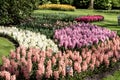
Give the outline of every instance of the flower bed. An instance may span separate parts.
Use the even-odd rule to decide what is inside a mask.
[[[44,4],[37,7],[40,9],[45,9],[56,10],[69,11],[75,11],[76,8],[74,6],[62,4]]]
[[[56,52],[58,49],[56,44],[51,40],[46,38],[46,36],[42,34],[33,32],[31,31],[18,29],[15,27],[5,27],[1,26],[0,29],[0,33],[2,33],[6,35],[8,35],[14,38],[14,40],[17,40],[19,44],[20,45],[24,45],[26,47],[33,47],[40,48],[42,50],[46,50],[47,48],[51,48],[52,50]]]
[[[55,30],[54,37],[55,41],[57,41],[60,47],[70,48],[74,49],[75,48],[80,48],[84,46],[90,46],[88,45],[98,44],[99,40],[100,41],[104,42],[106,40],[111,38],[111,39],[115,37],[116,35],[117,34],[113,31],[111,31],[105,28],[99,27],[95,25],[81,23],[81,24],[74,25],[70,27],[63,28],[61,29]]]
[[[82,22],[89,22],[102,21],[104,20],[104,17],[100,15],[87,15],[89,16],[84,16],[76,18],[75,17],[75,21]]]
[[[67,50],[65,53],[59,52],[55,54],[51,54],[53,53],[52,50],[42,51],[38,49],[34,48],[30,48],[28,51],[24,46],[18,47],[16,51],[11,51],[10,56],[9,58],[5,57],[1,58],[3,59],[3,64],[1,68],[0,76],[6,78],[6,80],[10,80],[11,77],[12,79],[13,80],[19,79],[21,78],[23,80],[36,80],[47,79],[51,79],[68,78],[65,76],[72,76],[76,77],[75,74],[79,74],[82,72],[84,72],[90,70],[94,70],[94,69],[99,67],[102,63],[103,66],[103,64],[107,67],[109,67],[109,65],[111,62],[115,62],[119,61],[120,57],[120,52],[119,54],[120,48],[120,38],[118,37],[116,37],[111,40],[108,40],[100,44],[96,47],[93,46],[91,49],[85,48],[83,48],[81,52],[74,51],[74,52]]]

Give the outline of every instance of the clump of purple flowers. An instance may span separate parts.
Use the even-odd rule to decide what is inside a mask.
[[[89,22],[102,21],[104,20],[104,17],[100,15],[92,15],[90,16],[89,14],[88,16],[84,16],[76,18],[75,17],[75,21],[80,22]]]
[[[93,25],[88,23],[87,24],[83,23],[75,25],[68,27],[66,27],[61,29],[55,30],[54,37],[54,39],[58,42],[60,47],[62,47],[74,49],[75,47],[80,48],[84,46],[90,46],[88,45],[98,44],[100,40],[101,41],[104,42],[106,40],[111,39],[117,36],[116,32],[110,30],[102,27],[98,27],[97,25]]]

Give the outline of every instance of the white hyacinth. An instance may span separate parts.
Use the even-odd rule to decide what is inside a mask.
[[[33,31],[19,29],[15,27],[7,27],[1,26],[0,29],[0,33],[2,33],[8,35],[12,37],[16,40],[17,40],[19,44],[24,46],[27,47],[33,47],[40,48],[42,50],[47,50],[45,49],[50,48],[55,52],[59,51],[58,50],[58,47],[57,46],[51,39],[47,39],[45,35],[39,33],[31,32]]]

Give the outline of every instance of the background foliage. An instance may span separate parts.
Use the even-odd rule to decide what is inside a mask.
[[[30,16],[31,13],[34,8],[36,8],[37,4],[37,0],[0,0],[0,24],[16,24],[20,23],[21,20],[25,19],[29,16]]]
[[[77,8],[83,8],[87,9],[89,5],[90,0],[40,0],[40,4],[54,3],[67,4],[73,5]],[[113,9],[111,8],[116,9],[120,9],[120,0],[94,0],[94,8],[97,9]]]

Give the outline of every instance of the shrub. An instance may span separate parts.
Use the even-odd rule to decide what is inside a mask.
[[[90,22],[99,21],[103,21],[104,19],[104,17],[100,15],[91,15],[93,16],[89,15],[88,16],[84,16],[76,18],[75,17],[75,21],[82,22],[86,22],[84,23]]]
[[[59,4],[61,2],[58,0],[50,0],[51,2],[51,3],[55,4]]]
[[[68,4],[73,5],[74,0],[60,0],[60,3],[63,4]]]
[[[56,30],[55,29],[54,37],[55,41],[57,41],[59,45],[59,47],[65,47],[65,49],[73,49],[77,48],[81,49],[79,48],[86,46],[90,46],[94,44],[98,44],[99,41],[102,41],[103,42],[108,39],[114,38],[116,35],[116,33],[105,28],[99,27],[98,26],[89,24],[81,23],[82,24],[73,25],[69,27],[64,28]]]
[[[104,9],[108,10],[112,9],[112,1],[110,0],[95,0],[94,3],[94,8],[97,9]]]
[[[85,9],[89,7],[89,4],[90,0],[74,0],[74,1],[73,5],[77,8],[84,8]]]
[[[39,0],[40,5],[44,4],[48,4],[52,2],[48,0]]]
[[[113,9],[120,9],[120,0],[112,0],[112,5]]]
[[[53,54],[52,50],[49,49],[45,51],[41,51],[40,49],[33,48],[29,48],[28,51],[25,47],[21,46],[16,49],[16,51],[11,51],[10,54],[9,58],[5,57],[2,57],[3,63],[1,67],[0,76],[6,79],[7,80],[38,80],[42,79],[46,80],[47,79],[52,80],[54,79],[69,80],[69,77],[73,77],[71,78],[77,77],[77,80],[80,80],[77,75],[77,74],[81,74],[89,70],[90,71],[94,71],[95,69],[100,67],[100,65],[103,65],[108,68],[111,63],[114,62],[114,63],[120,60],[119,48],[120,46],[120,38],[118,37],[117,37],[110,40],[104,42],[97,46],[97,48],[93,46],[91,49],[85,48],[83,48],[81,52],[76,51],[72,51],[68,50],[63,53],[62,52],[58,52]],[[82,77],[80,76],[79,76],[80,78]]]
[[[41,9],[45,9],[56,10],[69,11],[75,11],[75,7],[70,5],[58,4],[43,4],[45,5],[41,5],[37,8]]]
[[[21,20],[28,18],[33,10],[34,7],[35,9],[35,4],[36,0],[10,0],[12,1],[8,0],[4,0],[0,1],[0,24],[3,24],[1,25],[6,24],[16,24],[20,23]]]

